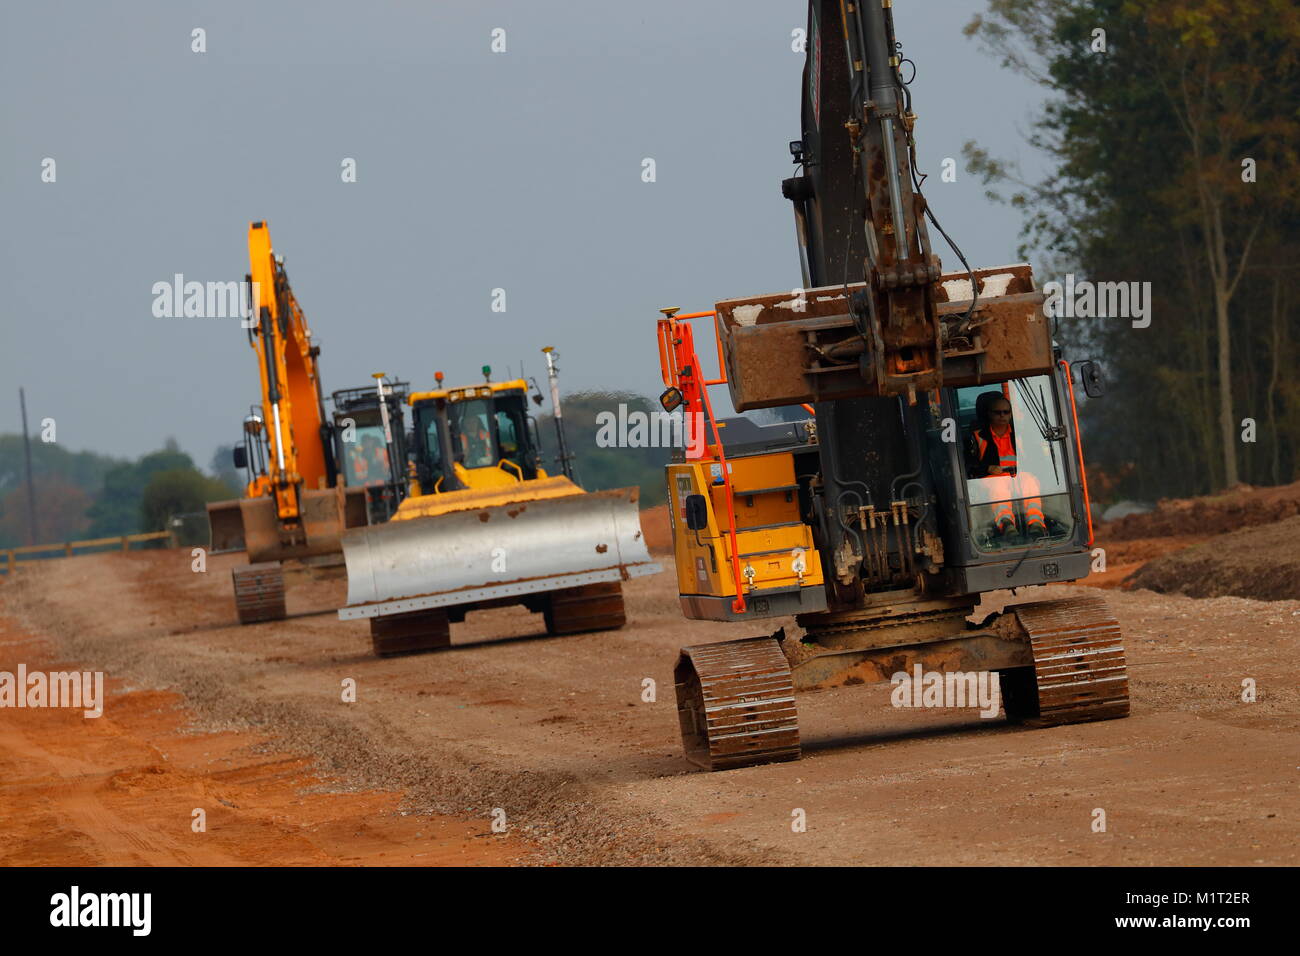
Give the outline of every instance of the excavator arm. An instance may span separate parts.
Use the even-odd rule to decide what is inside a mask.
[[[806,57],[801,93],[801,136],[789,145],[800,170],[782,183],[782,193],[793,203],[804,287],[796,292],[718,302],[718,324],[734,407],[740,411],[796,404],[901,397],[912,407],[922,395],[938,387],[970,385],[1053,369],[1050,335],[1030,268],[1024,265],[972,271],[961,256],[962,269],[945,274],[932,248],[927,223],[939,226],[920,189],[914,142],[916,118],[902,73],[891,0],[810,0]],[[867,429],[878,435],[898,430],[886,420]],[[882,404],[880,416],[893,416]]]
[[[341,536],[345,530],[368,522],[367,488],[348,488],[336,480],[331,425],[326,423],[318,364],[319,352],[287,278],[282,259],[273,252],[266,221],[251,222],[248,235],[250,270],[246,280],[251,291],[249,341],[258,358],[262,402],[245,421],[245,446],[237,450],[236,464],[250,471],[245,498],[207,504],[213,550],[245,550],[249,564],[231,569],[236,609],[241,625],[285,617],[283,561],[290,560],[336,561],[341,554]]]
[[[325,420],[318,364],[319,348],[312,343],[312,335],[288,281],[281,257],[275,256],[265,220],[249,224],[250,282],[254,297],[254,326],[250,331],[250,343],[258,355],[265,425],[269,450],[268,473],[279,520],[292,523],[301,519],[302,491],[330,487],[334,482],[333,465],[323,430]]]
[[[942,377],[941,324],[932,287],[941,277],[940,259],[933,254],[925,221],[926,205],[914,174],[914,116],[899,67],[901,55],[894,34],[892,5],[871,1],[813,0],[809,5],[809,44],[803,84],[803,134],[790,148],[805,172],[783,183],[783,193],[795,203],[806,288],[864,283],[850,295],[848,305],[856,327],[860,368],[866,391],[879,395],[910,393],[938,385]]]

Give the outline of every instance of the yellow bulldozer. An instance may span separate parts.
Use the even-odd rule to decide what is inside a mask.
[[[637,487],[586,493],[576,481],[564,436],[553,350],[546,350],[557,431],[560,474],[550,474],[542,467],[540,434],[528,408],[529,382],[522,378],[494,383],[486,365],[482,384],[444,387],[442,372],[436,374],[437,388],[409,395],[412,423],[410,492],[387,524],[345,531],[342,540],[348,583],[347,605],[338,612],[343,620],[369,618],[374,653],[383,656],[449,647],[451,622],[462,622],[469,611],[518,604],[543,615],[547,634],[559,635],[619,628],[625,623],[622,581],[661,570],[650,558],[640,526]],[[542,403],[541,391],[534,386],[533,401]]]

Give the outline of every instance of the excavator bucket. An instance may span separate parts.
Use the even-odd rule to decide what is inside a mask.
[[[662,570],[651,559],[640,527],[638,487],[488,504],[348,531],[342,539],[348,582],[347,605],[338,612],[341,619],[372,618],[514,598],[605,582],[616,582]],[[501,502],[499,494],[486,499]]]
[[[236,499],[227,501],[207,503],[207,508],[210,530],[210,550],[214,553],[220,553],[245,550],[245,542],[243,518],[240,508],[240,501]]]
[[[251,563],[311,558],[339,554],[339,537],[346,528],[366,525],[368,519],[366,490],[362,488],[340,488],[304,491],[300,496],[298,528],[286,528],[276,513],[276,500],[268,495],[207,504],[211,536],[210,546],[215,553],[246,550]]]

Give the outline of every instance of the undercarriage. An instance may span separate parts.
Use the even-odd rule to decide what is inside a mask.
[[[1127,672],[1119,626],[1102,598],[1088,596],[1014,605],[975,624],[967,620],[976,598],[894,604],[854,612],[809,614],[797,618],[804,635],[796,639],[781,631],[771,636],[683,648],[674,672],[681,733],[688,758],[705,769],[718,770],[796,759],[800,756],[796,692],[889,681],[897,673],[997,673],[1004,712],[1009,720],[1045,726],[1125,717],[1129,711]]]

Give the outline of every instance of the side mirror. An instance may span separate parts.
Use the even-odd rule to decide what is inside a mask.
[[[684,397],[680,390],[674,387],[670,387],[663,392],[659,398],[660,403],[666,412],[670,413],[680,407],[684,402]]]
[[[238,469],[243,469],[247,468],[247,457],[245,445],[236,445],[232,451],[232,455],[234,467]]]
[[[1094,361],[1085,361],[1078,366],[1080,381],[1084,388],[1086,395],[1091,398],[1101,397],[1105,394],[1106,386],[1104,375],[1100,365]]]
[[[686,525],[689,530],[698,531],[708,527],[708,504],[705,496],[698,494],[687,495],[685,502],[685,515]]]

